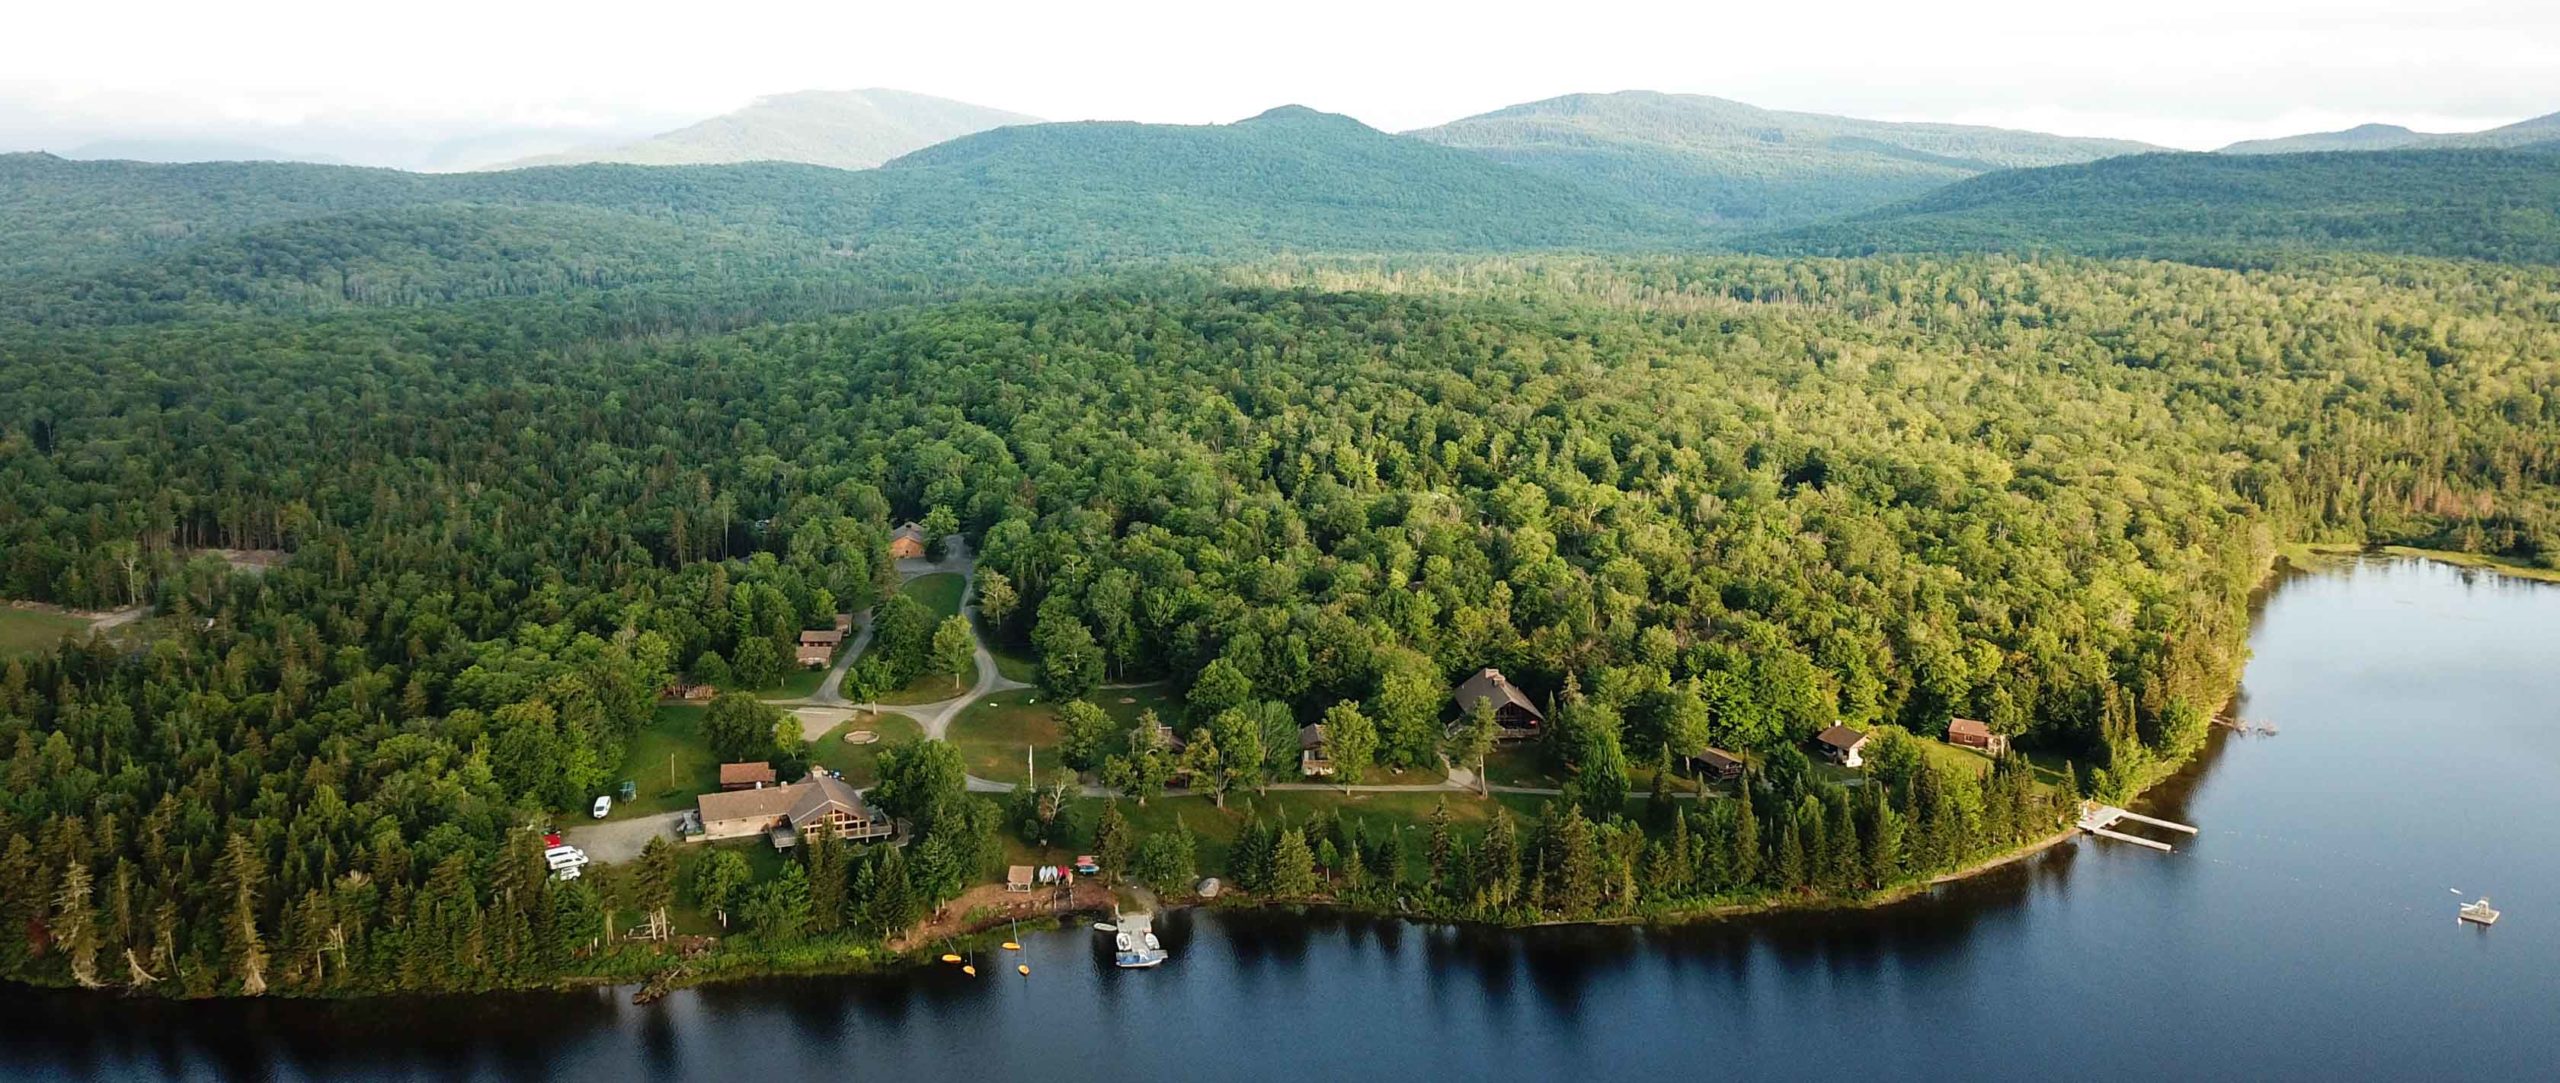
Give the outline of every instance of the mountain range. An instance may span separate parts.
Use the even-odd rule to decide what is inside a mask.
[[[1862,255],[1881,252],[2062,251],[2102,257],[2134,257],[2217,262],[2313,252],[2364,252],[2560,264],[2560,142],[2515,149],[2458,149],[2278,154],[2153,154],[1993,174],[1953,184],[1913,200],[1831,222],[1744,239],[1742,247],[1781,254]]]
[[[1524,169],[1593,185],[1632,200],[1676,212],[1705,225],[1730,229],[1769,228],[1867,209],[2000,169],[2072,163],[2161,149],[2130,141],[2078,138],[1977,126],[1888,122],[1767,109],[1715,97],[1629,91],[1605,94],[1576,94],[1514,106],[1409,133],[1419,139],[1475,152]]]
[[[525,158],[492,167],[502,169],[601,162],[653,165],[720,164],[753,161],[787,161],[849,169],[866,169],[930,145],[1001,126],[1040,123],[1036,117],[905,91],[877,88],[851,91],[806,91],[767,96],[742,109],[633,142]]]
[[[2220,154],[2257,154],[2414,149],[2483,148],[2516,148],[2560,139],[2560,112],[2496,128],[2466,133],[2424,133],[2394,124],[2366,124],[2343,130],[2239,142],[2221,149]]]

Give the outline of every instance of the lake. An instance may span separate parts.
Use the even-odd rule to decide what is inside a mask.
[[[1599,1070],[1641,1076],[2116,1078],[2549,1078],[2560,1060],[2560,589],[2431,563],[2369,561],[2284,579],[2261,607],[2241,713],[2279,727],[2277,736],[2217,735],[2198,761],[2135,807],[2203,829],[2174,855],[2088,838],[1915,900],[1869,911],[1776,916],[1672,929],[1484,930],[1278,914],[1174,915],[1163,924],[1175,961],[1157,972],[1115,972],[1084,929],[1026,936],[1031,978],[991,960],[975,980],[946,967],[893,976],[775,980],[688,990],[646,1008],[628,1004],[628,990],[347,1003],[133,1001],[58,991],[0,988],[0,1075],[54,1078],[779,1078],[794,1072],[853,1079],[1026,1078],[1560,1078]],[[2457,925],[2455,904],[2486,893],[2507,913],[2494,930]]]

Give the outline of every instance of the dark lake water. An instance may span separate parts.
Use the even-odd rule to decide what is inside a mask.
[[[1175,915],[1165,930],[1176,961],[1155,973],[1112,971],[1084,930],[1025,937],[1034,976],[968,979],[947,968],[890,977],[780,980],[686,991],[648,1008],[628,1005],[626,991],[334,1004],[280,1002],[173,1004],[11,988],[0,991],[0,1075],[57,1078],[780,1078],[796,1073],[844,1079],[1349,1078],[1789,1077],[2104,1078],[2553,1078],[2560,1075],[2560,626],[2560,589],[2415,562],[2374,563],[2288,579],[2264,605],[2245,682],[2244,714],[2280,726],[2277,737],[2218,736],[2208,754],[2140,807],[2203,829],[2175,855],[2085,839],[1990,875],[1875,912],[1775,917],[1666,930],[1492,931],[1278,915]],[[2492,931],[2457,926],[2453,888],[2492,896],[2507,915]]]

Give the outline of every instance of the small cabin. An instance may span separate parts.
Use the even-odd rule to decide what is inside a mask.
[[[892,533],[889,549],[892,559],[922,559],[926,554],[925,535],[923,526],[912,520],[898,526]]]
[[[1745,771],[1745,761],[1735,754],[1719,749],[1709,748],[1688,758],[1693,769],[1700,778],[1711,781],[1728,782],[1740,779]]]
[[[1497,669],[1485,667],[1457,685],[1454,696],[1461,718],[1471,713],[1480,702],[1491,702],[1494,711],[1498,739],[1509,741],[1527,740],[1536,737],[1544,723],[1543,715],[1529,698],[1514,685]]]
[[[831,650],[841,643],[844,637],[844,632],[838,629],[812,629],[802,630],[799,634],[798,641],[800,646],[823,646]]]
[[[1836,724],[1822,731],[1817,737],[1816,742],[1825,757],[1834,763],[1851,768],[1862,767],[1861,753],[1869,738],[1862,732],[1841,724]]]
[[[1026,893],[1034,889],[1036,876],[1034,867],[1027,865],[1012,865],[1008,867],[1005,883],[1005,890],[1009,892]]]
[[[1327,777],[1335,772],[1326,746],[1325,727],[1321,722],[1301,727],[1299,731],[1299,743],[1301,751],[1300,763],[1302,775],[1310,777]]]
[[[2009,739],[2006,735],[1994,734],[1983,721],[1961,718],[1950,720],[1945,738],[1948,744],[1960,747],[1979,749],[1995,756],[2002,755],[2008,751]]]
[[[827,645],[803,643],[796,648],[796,659],[798,664],[807,669],[824,669],[833,661],[833,648]]]

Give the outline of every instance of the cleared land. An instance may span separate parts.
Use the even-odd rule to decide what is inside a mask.
[[[1024,752],[1025,744],[1035,746],[1034,760],[1044,777],[1063,769],[1058,752],[1059,730],[1052,706],[1038,690],[1019,690],[988,696],[970,705],[953,720],[948,737],[968,766],[969,773],[992,781],[1018,783],[1025,781]]]
[[[887,747],[921,738],[921,731],[916,722],[904,716],[885,712],[875,716],[857,715],[840,724],[810,745],[811,763],[839,772],[849,782],[858,788],[870,786],[878,782],[878,758]],[[857,730],[868,730],[878,735],[878,740],[865,744],[849,744],[843,739],[846,734]]]
[[[52,611],[11,607],[0,609],[0,658],[49,651],[66,635],[78,636],[90,627],[90,620]]]
[[[658,707],[651,723],[635,736],[624,761],[606,783],[611,788],[626,779],[636,782],[638,796],[630,801],[617,800],[609,820],[657,814],[692,807],[694,796],[717,788],[719,762],[710,752],[700,730],[704,707],[672,704]],[[570,811],[583,817],[585,810],[578,809]]]

